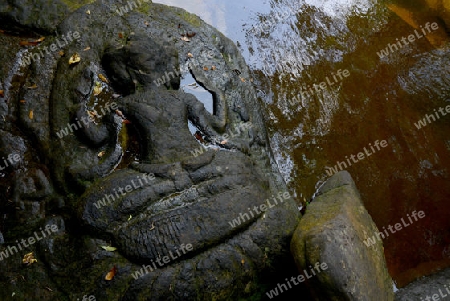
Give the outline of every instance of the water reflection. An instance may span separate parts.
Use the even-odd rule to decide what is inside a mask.
[[[311,197],[319,184],[327,178],[326,169],[377,140],[387,140],[390,147],[348,167],[360,190],[367,209],[380,229],[399,222],[402,217],[415,210],[423,210],[427,217],[390,236],[383,242],[390,272],[400,287],[417,277],[433,272],[439,267],[450,266],[450,223],[448,201],[450,190],[448,183],[450,161],[449,114],[419,129],[413,124],[447,103],[450,92],[450,78],[448,37],[444,29],[450,18],[441,7],[427,5],[428,0],[385,2],[362,0],[321,1],[315,0],[286,0],[244,3],[232,0],[223,4],[215,1],[186,6],[184,8],[201,16],[239,44],[253,72],[257,86],[263,93],[268,115],[271,141],[276,151],[279,166],[299,200]],[[427,22],[437,22],[440,28],[433,39],[417,39],[381,60],[377,52],[403,37],[407,37]],[[323,88],[315,88],[339,70],[349,70],[349,76]],[[183,7],[183,1],[172,1],[163,2]],[[314,93],[305,94],[305,87],[313,87]],[[447,4],[442,1],[442,8]]]

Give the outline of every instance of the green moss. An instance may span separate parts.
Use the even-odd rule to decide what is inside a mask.
[[[136,9],[137,11],[142,13],[148,15],[151,9],[151,2],[147,3],[144,3],[142,4]]]
[[[187,12],[177,12],[177,15],[187,22],[196,27],[200,27],[202,23],[201,19],[195,15]]]
[[[62,0],[62,2],[68,6],[70,10],[74,11],[75,10],[87,4],[90,4],[96,1],[94,0]]]

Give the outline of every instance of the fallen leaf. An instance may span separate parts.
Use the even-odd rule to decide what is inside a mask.
[[[86,14],[90,15],[90,10],[88,10],[87,9]]]
[[[147,26],[149,26],[149,22],[146,21],[143,23]]]
[[[100,247],[107,251],[113,252],[113,251],[117,250],[117,248],[109,246],[102,246]]]
[[[184,36],[180,38],[182,39],[181,40],[185,41],[186,42],[190,42],[190,39]]]
[[[241,264],[245,264],[245,260],[243,258],[241,261]]]
[[[46,286],[45,288],[50,291],[52,292],[54,291],[50,288]]]
[[[29,118],[32,119],[33,119],[34,113],[33,115],[33,110],[30,110],[29,114]]]
[[[119,98],[121,95],[119,94],[114,94],[111,96],[115,99]]]
[[[81,58],[78,53],[74,53],[70,58],[69,61],[69,65],[75,64],[79,62],[80,62]]]
[[[65,55],[64,51],[61,50],[60,52],[59,50],[59,54],[61,57]]]
[[[27,88],[30,89],[35,89],[38,87],[36,86],[38,85],[34,84],[31,86]]]
[[[219,143],[222,145],[223,145],[227,143],[229,141],[226,140],[224,140]]]
[[[103,89],[100,83],[97,82],[93,90],[94,96],[95,96],[99,95],[102,91]]]
[[[39,44],[41,42],[33,41],[21,41],[20,40],[19,45],[24,46],[35,46]]]
[[[216,70],[216,66],[212,66],[211,69],[212,70]]]
[[[34,258],[33,252],[31,252],[26,254],[25,254],[22,261],[24,263],[22,264],[26,264],[30,265],[38,261]]]
[[[20,100],[20,103],[26,103],[26,101],[24,100]]]
[[[105,277],[106,278],[104,279],[109,281],[113,279],[117,272],[117,269],[115,265],[107,274]]]
[[[98,157],[100,158],[104,156],[106,152],[104,151],[102,151],[98,153]]]
[[[242,82],[246,82],[245,78],[240,77],[240,79]]]
[[[189,58],[193,58],[194,57],[192,53],[188,53],[187,55]]]
[[[120,32],[119,31],[118,36],[121,40],[123,38],[123,34]]]
[[[85,51],[92,49],[88,46],[84,49],[82,50]]]
[[[131,124],[131,121],[130,121],[126,119],[125,119],[121,122],[124,124]]]
[[[4,95],[4,90],[0,90],[0,97],[2,97],[3,99]]]
[[[96,111],[91,111],[87,110],[87,114],[88,114],[90,118],[93,118],[97,116],[97,115]]]
[[[106,83],[109,83],[108,79],[102,74],[98,74],[98,76],[100,79],[101,80]]]
[[[189,33],[190,32],[186,33],[186,36],[189,38],[191,38],[195,36],[197,34],[195,32]]]
[[[203,67],[204,72],[205,71],[208,71],[209,70],[208,67],[204,66],[206,67]]]
[[[118,116],[123,117],[125,116],[123,114],[122,111],[119,110],[115,110],[115,112]]]
[[[132,215],[130,215],[128,219],[129,222],[132,218]]]
[[[37,38],[36,42],[41,42],[46,39],[44,38],[46,37],[42,37],[38,39]]]

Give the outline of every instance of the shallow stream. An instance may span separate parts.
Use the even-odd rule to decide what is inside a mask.
[[[354,178],[366,207],[380,230],[401,222],[402,217],[410,225],[384,239],[384,247],[390,273],[399,288],[416,278],[450,265],[450,191],[449,178],[450,156],[450,116],[445,116],[445,107],[450,104],[450,39],[444,28],[450,25],[450,8],[446,11],[436,5],[437,1],[428,1],[312,0],[247,1],[201,1],[159,0],[155,2],[181,7],[197,15],[221,31],[238,45],[251,69],[255,87],[265,107],[272,146],[275,150],[278,164],[288,184],[299,202],[307,202],[331,172],[330,167],[347,169]],[[418,221],[408,222],[407,215],[423,210],[426,216]],[[388,144],[384,147],[375,146],[384,140]]]

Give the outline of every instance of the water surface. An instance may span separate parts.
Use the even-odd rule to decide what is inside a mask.
[[[449,208],[450,186],[448,181],[450,162],[449,116],[443,116],[419,129],[415,125],[421,118],[449,104],[450,86],[450,53],[446,45],[448,38],[444,29],[442,10],[432,8],[423,1],[408,1],[332,0],[226,1],[190,1],[168,0],[155,2],[178,6],[198,15],[221,31],[238,45],[251,69],[256,89],[265,107],[271,141],[280,169],[299,202],[309,200],[319,185],[329,177],[326,170],[375,145],[376,141],[386,140],[387,146],[368,155],[347,167],[359,189],[366,207],[380,230],[384,227],[393,226],[415,210],[423,210],[426,216],[384,239],[385,253],[390,274],[400,287],[417,277],[431,273],[441,268],[450,266],[450,212]],[[417,35],[414,42],[389,49],[389,54],[382,58],[376,53],[412,34]],[[437,22],[440,29],[420,38],[414,31],[427,23]],[[346,70],[349,76],[339,76]]]

